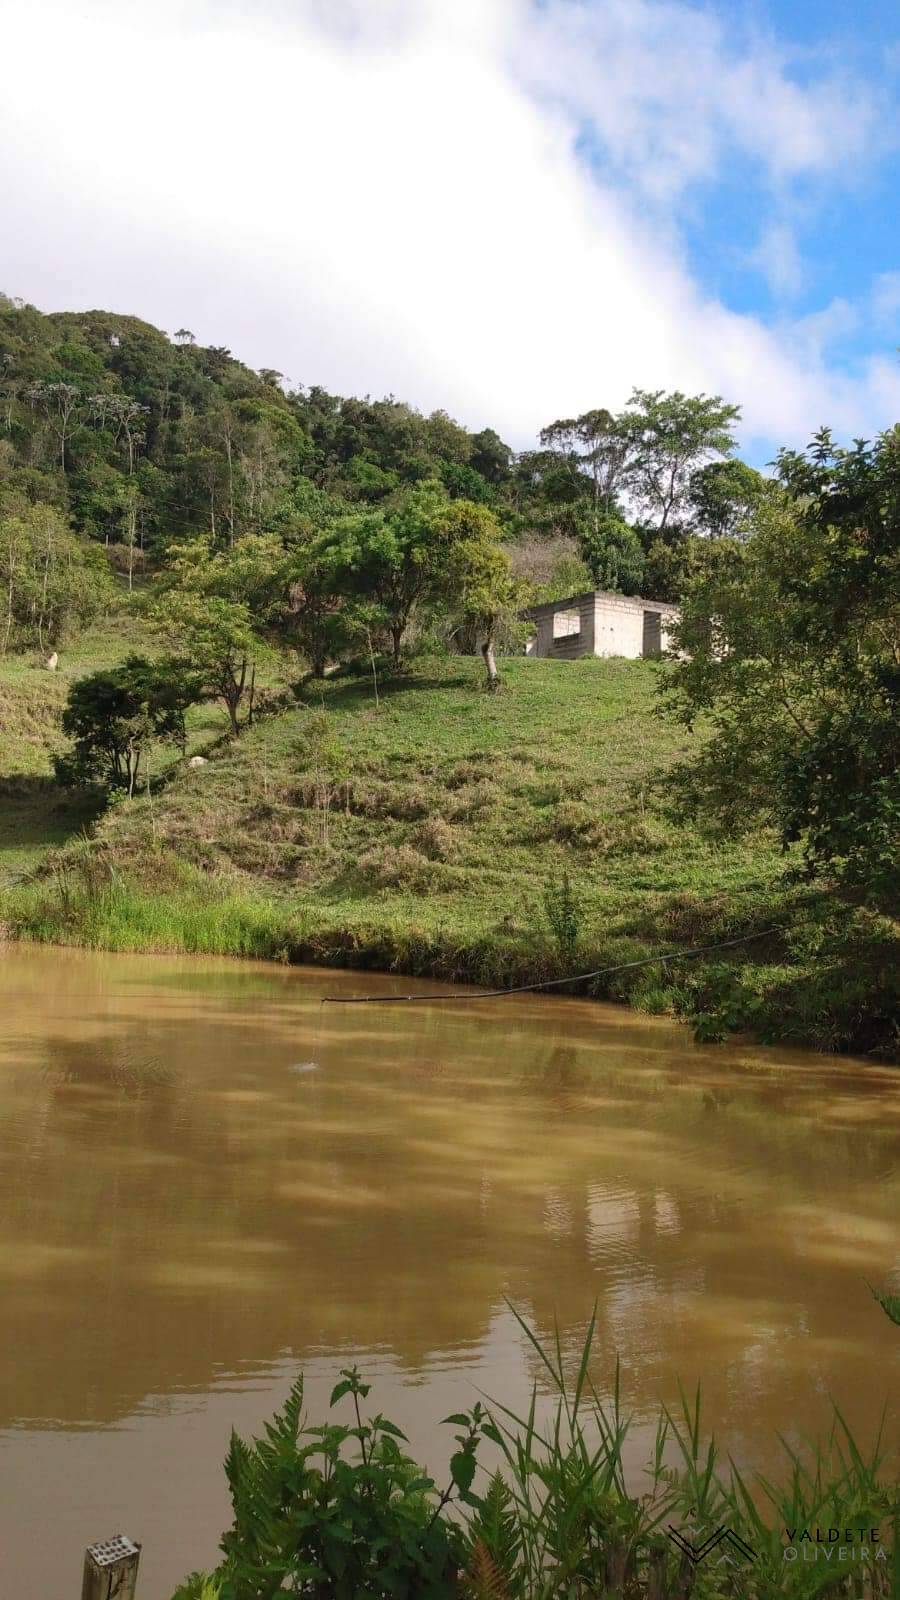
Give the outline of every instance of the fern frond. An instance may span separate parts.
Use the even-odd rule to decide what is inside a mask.
[[[462,1581],[462,1590],[467,1600],[511,1600],[504,1576],[489,1550],[483,1539],[478,1538],[472,1548],[467,1568]]]

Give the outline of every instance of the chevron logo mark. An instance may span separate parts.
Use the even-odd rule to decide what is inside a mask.
[[[693,1565],[697,1565],[715,1551],[720,1545],[725,1544],[743,1560],[755,1560],[755,1553],[749,1544],[727,1526],[722,1525],[699,1544],[695,1544],[685,1536],[683,1532],[669,1525],[667,1535],[673,1543],[690,1561]]]

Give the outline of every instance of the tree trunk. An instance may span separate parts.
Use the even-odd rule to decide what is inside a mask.
[[[240,727],[238,719],[238,709],[245,689],[248,662],[246,656],[241,661],[240,675],[236,678],[232,676],[227,680],[223,693],[229,713],[232,734],[238,736],[240,732]]]
[[[401,646],[403,631],[403,624],[393,624],[390,629],[392,641],[393,653],[394,665],[399,667],[401,659]]]
[[[489,636],[481,643],[481,651],[486,668],[489,690],[494,691],[499,685],[499,675],[495,658],[493,638]]]
[[[229,547],[233,547],[235,536],[235,517],[234,484],[232,441],[230,433],[226,433],[225,441],[228,475],[228,492],[229,508],[228,512],[229,530]]]
[[[366,632],[366,637],[369,651],[373,682],[376,712],[379,708],[379,695],[376,662],[371,632],[367,627]]]
[[[12,628],[15,567],[14,560],[11,553],[10,560],[8,583],[7,610],[6,629],[3,649],[3,653],[7,653]]]

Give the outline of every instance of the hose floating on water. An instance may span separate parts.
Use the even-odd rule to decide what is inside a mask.
[[[498,998],[556,987],[661,962],[689,959],[773,935],[784,931],[776,926],[710,945],[672,951],[565,977],[506,988],[474,992],[389,995],[330,995],[322,997],[321,1004],[449,1002],[469,1002],[490,998]]]

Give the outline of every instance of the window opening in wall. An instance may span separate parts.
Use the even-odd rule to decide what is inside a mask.
[[[555,613],[553,617],[553,640],[571,637],[580,633],[580,612],[576,610],[564,611]]]

